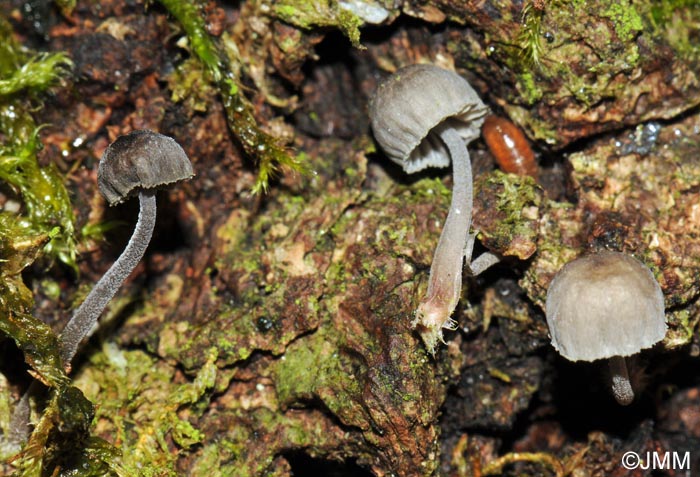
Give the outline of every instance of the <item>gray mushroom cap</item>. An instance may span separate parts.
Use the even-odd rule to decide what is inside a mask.
[[[191,162],[180,145],[170,137],[150,131],[136,130],[115,140],[105,151],[99,164],[98,173],[98,186],[101,193],[111,206],[120,203],[144,189],[154,189],[192,178],[194,174]]]
[[[663,294],[659,285],[648,267],[633,257],[619,252],[604,251],[577,259],[565,265],[554,278],[548,290],[546,304],[546,315],[553,346],[564,357],[573,361],[590,361],[618,356],[629,356],[652,346],[664,338],[666,331]]]
[[[371,124],[375,137],[384,151],[391,160],[402,166],[408,174],[430,167],[448,167],[450,162],[450,157],[441,141],[430,131],[437,126],[449,123],[467,143],[480,136],[480,129],[488,110],[468,82],[456,73],[431,65],[410,65],[399,70],[379,85],[370,103]]]

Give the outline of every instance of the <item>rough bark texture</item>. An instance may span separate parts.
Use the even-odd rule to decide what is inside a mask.
[[[597,476],[652,475],[652,469],[626,470],[620,462],[626,451],[688,454],[692,471],[700,470],[700,333],[700,146],[698,12],[690,1],[671,7],[654,2],[493,2],[260,1],[192,3],[218,53],[224,80],[203,64],[196,36],[168,14],[169,2],[80,1],[74,6],[0,0],[0,13],[11,23],[15,40],[40,51],[66,51],[73,63],[72,73],[32,112],[43,147],[38,156],[40,165],[54,164],[65,179],[80,232],[80,275],[41,260],[46,236],[37,236],[28,250],[0,234],[1,259],[22,265],[2,268],[3,330],[10,338],[0,343],[0,426],[6,435],[11,408],[28,385],[30,368],[52,389],[36,405],[34,446],[0,469],[20,475],[119,475],[264,476],[344,475],[407,476],[558,475]],[[454,68],[467,78],[494,112],[511,117],[529,136],[541,167],[537,180],[501,173],[481,140],[470,145],[475,175],[474,231],[479,232],[476,256],[485,248],[504,257],[503,263],[477,278],[466,278],[454,318],[459,324],[432,358],[410,326],[449,205],[451,178],[438,170],[408,179],[378,151],[369,131],[367,101],[380,79],[400,67],[423,61]],[[566,261],[597,248],[629,252],[651,267],[665,294],[669,332],[663,343],[628,362],[639,399],[622,410],[608,393],[604,364],[565,362],[550,346],[542,307],[551,278]],[[134,129],[152,129],[177,139],[193,161],[196,178],[160,196],[155,241],[74,365],[71,381],[95,407],[93,412],[62,375],[49,380],[53,367],[30,353],[32,333],[16,317],[32,314],[59,333],[77,302],[120,253],[137,214],[134,203],[107,210],[96,189],[97,161],[111,140]],[[301,165],[299,173],[282,168],[265,194],[252,194],[268,143],[246,143],[266,136]],[[85,225],[121,220],[101,241],[88,241]],[[1,185],[0,204],[23,201],[12,187]],[[8,284],[26,284],[22,302],[8,301]],[[51,354],[51,330],[40,328],[47,350]],[[3,104],[33,98],[1,97]],[[245,107],[253,113],[241,130]],[[683,469],[663,471],[668,475],[687,475]],[[0,132],[5,143],[13,131]]]

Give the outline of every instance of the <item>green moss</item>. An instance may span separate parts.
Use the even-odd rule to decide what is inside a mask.
[[[100,475],[112,475],[110,459],[116,457],[116,450],[101,440],[88,436],[94,410],[92,405],[77,388],[71,386],[58,353],[58,340],[50,327],[32,315],[33,299],[31,291],[24,285],[21,275],[22,270],[34,261],[49,240],[49,234],[28,235],[29,228],[15,217],[9,214],[0,214],[0,255],[4,262],[0,270],[0,331],[13,339],[24,354],[25,360],[43,382],[52,388],[50,401],[23,452],[16,457],[14,463],[18,476],[38,476],[43,470],[49,472],[60,467],[67,472],[72,472],[79,467],[81,476]],[[68,459],[70,463],[66,464],[63,459]]]
[[[224,66],[222,62],[216,46],[212,38],[207,32],[204,18],[200,3],[189,0],[159,0],[162,5],[173,15],[184,29],[193,51],[211,73],[215,82],[221,81],[223,76],[222,70]]]
[[[624,1],[614,1],[607,6],[600,14],[605,18],[610,18],[613,24],[614,29],[621,41],[626,42],[633,40],[643,29],[643,23],[641,17],[634,6]]]
[[[262,407],[243,410],[238,409],[222,411],[223,417],[235,423],[233,428],[229,429],[224,436],[218,437],[215,443],[205,445],[190,470],[190,475],[232,476],[239,477],[279,476],[287,475],[286,466],[279,467],[274,465],[279,455],[290,449],[305,449],[312,457],[326,446],[337,445],[335,435],[328,435],[322,425],[312,423],[301,412],[297,415],[292,412],[287,415]],[[261,442],[256,447],[252,442]]]
[[[105,441],[99,438],[86,436],[84,432],[87,428],[93,415],[92,406],[77,388],[68,387],[60,391],[54,393],[42,417],[36,426],[29,441],[13,463],[16,470],[15,477],[39,477],[45,475],[58,475],[88,477],[126,477],[118,463],[119,451]]]
[[[23,90],[30,90],[36,92],[43,91],[47,89],[62,77],[72,64],[66,53],[58,52],[60,53],[41,53],[32,57],[24,64],[20,67],[14,70],[10,76],[5,78],[0,78],[0,96],[8,96]]]
[[[525,124],[532,133],[531,137],[535,139],[544,141],[548,144],[555,144],[558,136],[557,126],[553,123],[530,114],[530,110],[520,106],[512,105],[507,105],[503,108],[507,111],[507,115],[517,124]]]
[[[353,13],[340,7],[338,2],[327,0],[283,0],[274,4],[273,10],[275,15],[283,21],[304,29],[309,30],[319,27],[332,27],[340,29],[347,37],[355,47],[360,47],[360,33],[359,28],[363,24],[362,20]]]
[[[11,25],[0,15],[0,97],[8,96],[21,91],[36,97],[36,93],[44,91],[49,87],[68,74],[72,64],[66,53],[43,53],[35,54],[22,47],[14,38]]]
[[[539,205],[540,201],[540,194],[537,193],[537,185],[533,178],[526,176],[519,176],[512,174],[503,173],[502,171],[496,170],[489,175],[488,182],[493,185],[502,187],[503,191],[498,196],[497,209],[505,214],[505,219],[500,222],[500,231],[496,234],[501,235],[517,236],[522,235],[531,235],[536,232],[530,229],[530,220],[523,217],[523,210],[527,207],[533,205]]]
[[[75,236],[75,219],[68,193],[64,185],[64,179],[53,166],[39,167],[36,155],[40,147],[37,129],[28,114],[11,105],[0,105],[0,130],[11,131],[11,141],[0,145],[0,179],[12,187],[21,199],[25,208],[25,217],[11,216],[17,220],[18,227],[14,229],[18,232],[23,228],[25,234],[46,234],[49,238],[44,251],[51,259],[56,258],[68,265],[77,273],[77,242]]]
[[[232,475],[234,474],[224,473],[224,469],[222,469],[221,445],[218,443],[216,444],[204,446],[200,453],[196,461],[192,466],[190,470],[192,475],[197,476],[202,476],[217,477],[225,475]]]
[[[78,389],[71,386],[58,353],[58,339],[49,326],[32,316],[33,300],[32,292],[24,285],[21,272],[39,258],[58,259],[77,271],[76,258],[75,219],[64,179],[52,165],[39,167],[37,155],[41,147],[37,127],[31,114],[41,107],[40,94],[66,74],[71,63],[63,53],[36,55],[16,44],[8,23],[0,18],[0,129],[3,133],[0,149],[0,179],[9,198],[21,204],[18,212],[0,212],[0,315],[0,331],[13,339],[38,378],[51,388],[49,401],[24,450],[14,461],[18,476],[31,476],[55,473],[59,468],[71,476],[80,467],[80,475],[112,475],[111,464],[105,461],[116,455],[115,449],[99,439],[90,437],[89,428],[93,414],[93,406]],[[54,296],[58,293],[53,285]]]
[[[532,72],[527,71],[519,74],[519,80],[520,92],[527,105],[533,105],[543,97],[543,91],[537,84],[536,79]]]
[[[212,86],[211,82],[207,78],[207,70],[203,68],[203,64],[195,58],[189,58],[177,66],[175,70],[167,79],[169,87],[172,93],[170,98],[175,102],[183,102],[191,111],[202,112],[207,111],[207,106],[212,100],[215,90]]]
[[[667,313],[667,319],[669,326],[669,330],[664,339],[664,346],[669,349],[673,349],[678,347],[685,346],[690,342],[692,342],[694,334],[697,332],[700,321],[700,314],[689,309],[677,310]]]
[[[38,129],[30,112],[40,106],[38,95],[67,74],[70,62],[63,53],[33,55],[18,45],[13,39],[10,25],[0,17],[0,109],[0,131],[4,132],[3,141],[0,145],[0,180],[6,183],[17,196],[24,209],[22,215],[4,213],[7,224],[14,234],[13,240],[21,241],[22,234],[27,238],[45,233],[50,239],[43,250],[50,259],[58,259],[77,272],[76,258],[75,219],[67,190],[64,185],[64,179],[53,166],[39,167],[36,155],[42,146],[38,137]]]
[[[628,73],[640,63],[640,51],[636,39],[644,29],[643,17],[628,0],[622,3],[611,0],[596,5],[580,1],[564,2],[556,0],[545,4],[543,8],[536,8],[533,2],[525,2],[519,30],[507,41],[503,41],[503,32],[497,30],[491,31],[493,48],[491,54],[497,61],[501,61],[515,73],[517,81],[515,85],[518,95],[508,99],[510,109],[518,105],[531,106],[541,101],[554,105],[569,96],[584,105],[594,105],[605,99],[625,97],[627,83],[620,81],[621,73]],[[543,131],[535,137],[550,140],[558,135],[549,124],[544,127],[550,131]],[[530,111],[522,124],[528,124],[531,130],[542,129],[534,124],[537,120]],[[553,41],[551,45],[542,41],[544,31],[552,33]],[[502,19],[495,25],[504,28]],[[582,49],[581,42],[587,46]]]
[[[524,4],[522,16],[522,26],[518,38],[521,50],[521,56],[527,65],[534,67],[541,67],[541,57],[543,53],[543,47],[541,42],[542,34],[541,30],[542,20],[545,13],[545,8],[536,9],[532,1],[528,1]]]
[[[178,476],[177,467],[178,452],[171,452],[171,446],[175,445],[179,449],[187,449],[202,442],[204,434],[183,416],[192,413],[199,414],[206,406],[208,396],[214,386],[218,373],[215,364],[218,355],[214,350],[210,350],[207,360],[195,377],[194,381],[181,384],[174,382],[176,369],[140,351],[124,351],[107,342],[103,347],[102,352],[93,354],[90,367],[85,369],[76,380],[79,385],[85,386],[87,395],[100,402],[95,414],[98,426],[119,440],[122,453],[119,464],[125,475],[154,476]],[[137,426],[124,418],[125,411],[139,421]]]
[[[700,9],[697,9],[697,0],[666,0],[659,2],[653,2],[647,5],[645,15],[654,30],[655,35],[662,37],[671,45],[681,57],[694,62],[700,61],[700,47],[696,39],[700,34]]]
[[[69,381],[64,372],[58,352],[57,338],[49,326],[31,315],[33,302],[30,291],[25,287],[19,275],[10,275],[2,273],[0,277],[0,331],[13,339],[25,354],[25,359],[39,376],[48,384],[59,388],[67,386]]]
[[[159,0],[163,5],[178,21],[184,29],[193,51],[208,72],[222,99],[229,127],[240,142],[246,154],[257,161],[258,175],[253,189],[254,193],[265,192],[272,177],[283,168],[304,172],[303,163],[281,145],[277,139],[262,130],[255,119],[253,106],[244,94],[239,73],[241,67],[237,53],[238,49],[234,44],[226,50],[232,53],[226,56],[206,30],[206,26],[200,4],[192,0]],[[194,97],[187,83],[206,82],[206,78],[195,79],[191,72],[186,76],[180,76],[186,83],[178,85],[176,77],[171,83],[175,97],[185,97],[189,92],[189,97]],[[229,37],[223,40],[233,42]]]

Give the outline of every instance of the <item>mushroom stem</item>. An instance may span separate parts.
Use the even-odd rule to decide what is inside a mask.
[[[477,276],[493,265],[500,263],[501,259],[499,256],[491,252],[484,252],[470,263],[469,262],[472,255],[474,245],[476,237],[476,233],[470,233],[467,240],[467,244],[465,248],[464,254],[467,261],[467,266],[469,273],[473,276]]]
[[[634,399],[634,393],[630,382],[625,358],[620,356],[615,356],[609,359],[609,364],[612,382],[612,391],[615,398],[620,405],[630,405]]]
[[[38,381],[34,380],[30,386],[17,403],[10,420],[10,428],[6,443],[15,452],[19,451],[23,443],[26,442],[30,434],[30,407],[29,398],[32,393],[36,390]]]
[[[156,216],[156,198],[154,190],[143,190],[139,192],[139,216],[133,234],[123,252],[112,266],[98,282],[77,310],[61,334],[59,340],[60,354],[65,368],[69,371],[71,362],[83,338],[87,336],[108,303],[142,258],[150,240],[155,226]]]
[[[417,310],[414,325],[420,325],[426,329],[420,332],[432,353],[438,340],[442,340],[442,327],[453,328],[454,322],[449,318],[456,306],[461,293],[463,262],[471,220],[473,198],[471,160],[465,144],[458,132],[447,123],[436,131],[447,148],[451,157],[453,168],[453,192],[450,208],[432,262],[426,298],[422,301]],[[470,261],[469,255],[466,261]]]

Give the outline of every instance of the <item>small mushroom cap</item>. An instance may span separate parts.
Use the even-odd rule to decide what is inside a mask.
[[[99,164],[98,173],[98,186],[101,193],[111,206],[120,203],[144,189],[151,189],[163,187],[192,178],[194,174],[191,162],[182,148],[175,140],[167,136],[147,130],[136,130],[115,140],[105,151]]]
[[[565,265],[554,278],[548,290],[546,304],[546,315],[553,346],[564,357],[573,361],[590,361],[618,356],[629,356],[652,346],[664,338],[666,331],[663,294],[659,285],[648,267],[633,257],[619,252],[604,251],[577,259]]]
[[[401,166],[409,174],[430,167],[448,167],[450,162],[450,157],[443,144],[436,135],[430,133],[436,126],[447,123],[459,132],[466,144],[480,136],[480,129],[488,110],[468,82],[456,73],[431,65],[412,65],[400,69],[379,85],[371,101],[370,110],[372,129],[379,144],[390,159]]]

